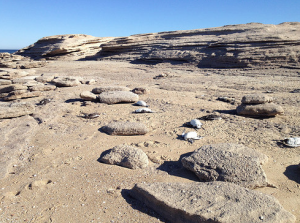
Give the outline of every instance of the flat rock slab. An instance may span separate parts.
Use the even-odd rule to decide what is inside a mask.
[[[208,183],[165,183],[137,184],[130,192],[131,196],[139,200],[168,220],[173,223],[185,223],[189,222],[198,223],[202,222],[217,223],[239,222],[248,223],[272,223],[295,222],[295,216],[285,210],[274,197],[250,190],[231,183],[221,182],[210,182]]]
[[[33,104],[27,103],[13,103],[1,102],[0,105],[0,119],[5,118],[12,118],[26,115],[31,114],[34,112],[35,108]]]
[[[17,91],[11,92],[5,97],[4,98],[5,101],[9,101],[13,100],[27,98],[38,97],[42,94],[41,93],[40,91],[27,91],[23,92],[23,90],[19,90],[21,91]]]
[[[273,103],[267,103],[265,104],[242,104],[238,106],[236,110],[238,115],[252,116],[265,117],[270,117],[282,114],[284,113],[284,111],[282,107]]]
[[[80,98],[84,99],[82,100],[92,101],[97,99],[97,95],[96,95],[93,93],[89,91],[85,91],[80,94]]]
[[[99,95],[99,99],[101,103],[111,104],[122,103],[133,103],[138,101],[139,100],[139,96],[138,95],[128,91],[111,91],[109,92],[104,92]]]
[[[243,97],[241,102],[244,104],[263,104],[268,103],[273,101],[273,98],[267,95],[261,94],[250,94],[252,95],[247,95]]]
[[[105,152],[103,153],[107,153],[101,157],[100,160],[101,161],[108,164],[118,165],[132,169],[136,169],[140,168],[141,169],[147,167],[149,162],[148,159],[147,155],[140,149],[136,148],[132,146],[124,145],[114,146],[111,150]]]
[[[3,85],[11,85],[12,83],[12,81],[11,80],[1,79],[0,80],[0,86]]]
[[[126,136],[135,135],[143,135],[149,132],[148,131],[147,127],[142,123],[136,122],[113,122],[101,128],[103,131],[110,135],[128,135]]]
[[[70,87],[77,86],[81,84],[80,82],[81,78],[77,77],[59,77],[57,78],[52,80],[53,83],[58,87]]]
[[[27,86],[22,85],[18,84],[15,84],[11,85],[0,87],[0,93],[7,93],[18,90],[27,90]]]
[[[126,87],[122,86],[104,86],[102,87],[97,87],[93,89],[92,90],[93,93],[95,94],[99,94],[104,92],[115,91],[130,91],[130,89]]]
[[[217,144],[211,145],[203,146],[193,152],[190,156],[184,157],[181,161],[184,167],[194,172],[201,181],[223,181],[232,182],[238,185],[249,188],[263,187],[268,185],[266,175],[261,166],[262,162],[266,161],[266,157],[252,149],[246,147],[238,146],[235,144]]]
[[[56,86],[54,85],[49,84],[45,84],[39,83],[39,84],[32,86],[29,87],[29,90],[34,91],[48,91],[55,90],[56,88]]]

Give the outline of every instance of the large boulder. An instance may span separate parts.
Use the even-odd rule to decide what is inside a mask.
[[[12,118],[26,115],[31,114],[34,112],[35,108],[33,104],[27,103],[13,103],[1,102],[0,105],[0,119],[5,118]]]
[[[99,99],[101,103],[111,104],[122,103],[133,103],[138,101],[139,100],[139,96],[138,95],[128,91],[111,91],[109,92],[104,92],[99,95]]]
[[[257,117],[272,117],[274,116],[283,114],[284,112],[283,108],[279,105],[277,105],[273,103],[268,103],[266,104],[242,104],[238,106],[236,110],[238,115],[252,116]]]
[[[100,161],[105,162],[103,163],[118,165],[132,169],[144,168],[148,166],[149,161],[147,155],[140,149],[136,148],[132,146],[124,145],[114,146],[111,150],[103,152],[106,153],[100,159]]]
[[[201,222],[214,223],[241,222],[246,223],[278,223],[295,222],[295,216],[285,210],[275,198],[269,195],[266,195],[257,191],[250,190],[231,183],[219,182],[211,182],[207,183],[149,183],[137,184],[130,192],[131,196],[142,202],[147,206],[155,211],[170,222],[175,223],[184,223],[188,222],[199,223]]]
[[[206,145],[194,151],[190,156],[184,157],[181,161],[184,167],[194,172],[201,181],[223,181],[232,182],[238,185],[249,188],[263,187],[268,185],[266,175],[261,166],[261,164],[267,160],[266,156],[250,148],[241,145],[231,144],[215,144],[213,145]]]
[[[133,135],[143,135],[149,132],[148,131],[147,127],[142,123],[138,122],[112,122],[107,125],[101,128],[102,130],[103,131],[110,135],[128,135],[126,136]]]

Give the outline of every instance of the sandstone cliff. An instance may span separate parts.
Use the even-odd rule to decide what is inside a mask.
[[[236,67],[283,67],[300,68],[300,22],[289,22],[276,25],[266,25],[258,23],[253,23],[237,25],[230,25],[221,27],[183,31],[175,31],[134,35],[126,37],[108,38],[99,38],[86,35],[63,35],[47,37],[42,38],[34,44],[17,52],[17,54],[34,58],[41,58],[63,60],[63,59],[74,60],[82,59],[99,60],[111,59],[116,60],[127,60],[137,63],[158,63],[162,62],[181,63],[190,63],[200,67],[217,67],[221,68]]]

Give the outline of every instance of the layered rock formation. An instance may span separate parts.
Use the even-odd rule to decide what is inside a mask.
[[[256,66],[263,67],[267,66],[300,68],[299,60],[300,58],[300,22],[291,22],[277,25],[266,25],[258,23],[253,23],[238,25],[231,25],[214,28],[154,33],[134,35],[128,37],[110,38],[99,38],[86,35],[61,35],[46,37],[42,38],[34,44],[17,52],[18,54],[34,58],[61,59],[77,60],[82,59],[103,60],[108,59],[127,60],[138,63],[157,63],[161,62],[184,63],[192,63],[197,66],[202,67],[217,67],[221,68],[236,67],[251,67]]]

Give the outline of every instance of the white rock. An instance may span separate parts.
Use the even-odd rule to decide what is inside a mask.
[[[147,108],[140,108],[136,110],[135,109],[135,113],[153,113],[153,111],[151,109]]]
[[[147,103],[144,101],[139,101],[135,103],[135,105],[140,106],[148,107]]]
[[[195,119],[194,119],[190,121],[190,123],[193,127],[198,129],[201,128],[202,124],[200,121],[201,120]]]
[[[194,139],[195,140],[198,140],[204,137],[198,136],[198,133],[193,131],[191,132],[186,132],[188,133],[183,132],[182,135],[183,138],[185,138],[183,139],[192,143]]]
[[[295,137],[291,138],[287,138],[283,140],[283,144],[287,145],[285,146],[294,147],[299,147],[300,145],[300,137]]]

